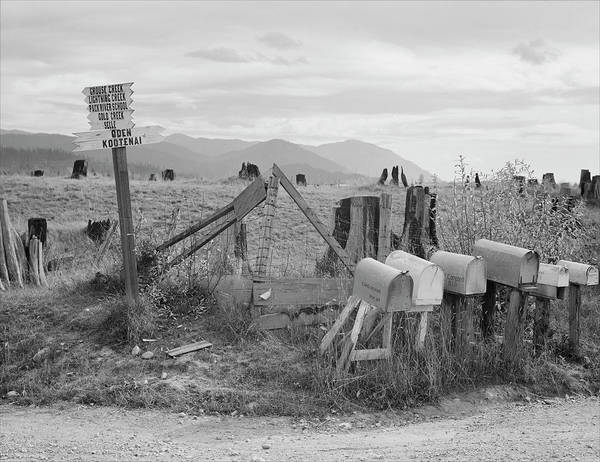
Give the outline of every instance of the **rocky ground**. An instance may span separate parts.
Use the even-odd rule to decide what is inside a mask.
[[[477,406],[467,405],[459,400],[449,400],[436,407],[431,406],[401,413],[337,415],[314,421],[283,418],[258,418],[242,416],[193,416],[146,410],[130,411],[114,408],[66,405],[43,408],[0,405],[0,460],[43,460],[62,461],[85,460],[143,460],[272,461],[371,461],[437,460],[454,461],[540,461],[545,460],[600,461],[600,400],[596,398],[557,398]]]

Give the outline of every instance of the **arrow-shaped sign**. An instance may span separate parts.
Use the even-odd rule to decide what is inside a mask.
[[[129,109],[122,111],[96,112],[88,114],[88,118],[91,130],[99,130],[119,128],[133,128],[134,124],[132,118],[133,109]]]
[[[72,152],[91,150],[106,149],[121,147],[134,146],[156,143],[163,141],[163,136],[159,133],[165,130],[159,126],[148,126],[146,127],[141,127],[121,129],[103,130],[75,133],[77,138],[73,141],[77,146]]]
[[[120,93],[131,91],[132,93],[131,87],[134,82],[129,82],[125,83],[121,83],[102,85],[97,86],[85,87],[81,92],[86,96],[94,96],[103,94]]]

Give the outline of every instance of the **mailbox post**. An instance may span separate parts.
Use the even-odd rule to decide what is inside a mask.
[[[437,251],[430,257],[430,261],[438,265],[444,271],[444,298],[442,306],[449,310],[451,316],[452,334],[455,352],[461,354],[473,338],[473,308],[471,298],[486,293],[486,271],[485,262],[482,257],[477,257],[441,251]]]
[[[409,311],[419,312],[419,324],[418,333],[416,341],[416,348],[419,349],[423,348],[427,329],[428,319],[428,312],[433,311],[433,306],[441,304],[443,296],[444,278],[444,273],[438,265],[401,250],[398,250],[391,253],[386,259],[385,264],[404,272],[408,272],[413,282],[413,287],[411,300],[413,305]]]
[[[512,362],[519,357],[522,344],[522,337],[526,311],[527,292],[536,289],[539,266],[539,255],[534,251],[484,239],[475,242],[473,249],[473,255],[483,257],[486,263],[488,281],[505,285],[512,288],[509,299],[509,305],[505,327],[503,352],[505,360]],[[489,324],[493,321],[488,319]]]
[[[412,280],[406,272],[400,271],[371,258],[365,258],[358,263],[355,269],[355,275],[352,295],[331,328],[322,339],[320,346],[321,355],[327,351],[353,311],[358,310],[355,319],[351,332],[345,335],[341,343],[341,352],[336,361],[336,368],[339,373],[348,369],[351,362],[368,360],[389,359],[392,351],[391,344],[393,316],[393,312],[410,310],[411,306]],[[384,314],[378,325],[368,333],[365,343],[376,333],[383,329],[381,348],[361,349],[355,349],[366,319],[371,314]]]
[[[597,267],[591,265],[563,260],[559,260],[556,265],[567,266],[569,273],[568,307],[569,313],[569,345],[573,355],[579,355],[580,318],[581,302],[581,286],[587,286],[598,285],[599,281],[599,271]]]
[[[536,298],[534,322],[533,339],[534,348],[538,350],[542,349],[546,343],[549,323],[550,301],[558,299],[565,299],[568,291],[569,281],[569,272],[567,267],[563,266],[540,263],[538,276],[537,287],[532,293]]]

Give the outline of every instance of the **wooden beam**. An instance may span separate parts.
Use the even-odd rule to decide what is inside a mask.
[[[354,269],[354,265],[345,250],[340,245],[327,231],[325,227],[316,214],[308,205],[301,195],[277,165],[273,163],[273,174],[278,177],[283,187],[314,227],[336,254],[352,275]]]
[[[210,347],[212,347],[212,343],[205,341],[201,341],[175,348],[167,351],[166,354],[171,357],[175,357],[191,352]]]
[[[266,198],[266,193],[264,189],[264,180],[259,177],[246,188],[230,203],[218,210],[209,217],[193,225],[159,245],[155,250],[161,251],[177,243],[204,228],[233,211],[236,215],[237,219],[241,220]]]
[[[349,279],[302,278],[300,279],[277,279],[266,282],[255,282],[253,290],[254,294],[253,297],[255,305],[264,307],[283,306],[293,305],[298,307],[303,306],[322,306],[334,301],[340,304],[344,304],[351,293],[353,281]],[[267,299],[261,298],[261,295],[270,290],[272,295]]]
[[[526,303],[527,295],[517,289],[512,289],[510,295],[505,327],[503,351],[504,358],[508,363],[513,363],[519,359],[522,348],[522,341],[526,311]]]
[[[324,336],[321,341],[320,345],[319,350],[321,354],[325,353],[333,341],[335,337],[339,332],[344,325],[351,314],[354,310],[360,303],[360,299],[351,295],[346,305],[336,320],[331,328]]]
[[[391,349],[385,348],[377,348],[373,349],[353,350],[350,357],[350,361],[359,361],[374,360],[389,359],[391,356]]]

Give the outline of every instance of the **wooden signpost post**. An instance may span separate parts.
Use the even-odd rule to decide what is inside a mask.
[[[138,287],[137,266],[135,254],[135,240],[131,206],[127,162],[126,147],[157,143],[163,139],[160,133],[162,129],[156,126],[144,127],[135,127],[132,118],[132,82],[85,87],[82,92],[89,111],[88,118],[91,128],[90,132],[75,133],[76,138],[73,142],[77,145],[74,151],[80,151],[106,149],[112,149],[112,153],[119,214],[119,221],[124,270],[124,278],[127,302],[130,306],[138,301],[139,292]]]

